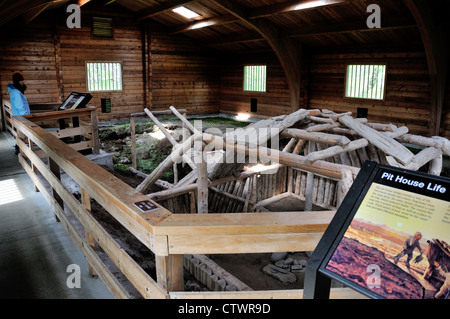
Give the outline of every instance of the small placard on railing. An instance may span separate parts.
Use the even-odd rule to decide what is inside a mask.
[[[147,213],[158,208],[155,204],[149,201],[142,201],[134,203],[134,204],[138,209],[145,213]]]

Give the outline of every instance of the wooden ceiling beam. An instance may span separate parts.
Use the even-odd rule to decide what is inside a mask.
[[[1,26],[18,17],[24,14],[29,13],[32,19],[36,18],[38,14],[42,13],[42,8],[46,9],[46,8],[52,4],[60,2],[69,2],[66,0],[43,0],[25,1],[27,0],[11,1],[6,0],[0,4],[4,7],[0,12],[0,26]]]
[[[409,28],[417,28],[417,24],[413,19],[402,17],[398,17],[394,18],[384,19],[381,28],[368,28],[365,19],[358,21],[329,24],[320,24],[312,26],[305,26],[286,29],[280,31],[280,36],[287,37],[298,37],[315,36],[339,33],[367,32],[382,31]]]
[[[190,3],[198,1],[199,0],[189,0],[191,1],[183,0],[171,0],[160,4],[154,7],[152,7],[146,10],[141,11],[143,12],[136,18],[140,21],[144,20],[165,12],[176,8],[180,6],[184,6],[189,4]]]
[[[270,16],[276,14],[302,10],[312,9],[323,6],[329,6],[347,3],[347,0],[295,0],[273,5],[269,5],[249,10],[248,13],[248,19],[255,19]],[[171,33],[176,34],[213,26],[236,22],[240,20],[231,14],[224,15],[190,23],[174,28]]]
[[[36,18],[52,4],[52,2],[48,2],[30,10],[27,12],[22,16],[22,20],[24,24],[28,24],[34,20]]]
[[[249,11],[248,19],[253,19],[265,17],[270,16],[277,14],[290,12],[304,10],[312,9],[324,6],[328,6],[344,4],[349,2],[346,0],[295,0],[293,1],[288,1],[283,3],[279,3],[255,8]]]
[[[259,41],[265,41],[265,40],[262,36],[258,34],[252,33],[253,34],[244,35],[230,36],[223,38],[208,41],[207,44],[209,46],[228,45],[230,44],[245,43]]]
[[[226,15],[211,18],[202,20],[187,24],[171,29],[170,33],[175,34],[191,31],[209,27],[221,25],[229,23],[233,23],[239,21],[236,17],[230,14]]]

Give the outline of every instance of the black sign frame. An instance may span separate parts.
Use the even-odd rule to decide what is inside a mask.
[[[382,185],[399,187],[400,183],[400,189],[419,194],[450,202],[449,196],[450,190],[450,178],[426,174],[421,172],[413,171],[389,166],[370,161],[365,162],[348,193],[341,204],[329,226],[308,261],[305,276],[304,292],[303,299],[330,299],[331,280],[333,279],[373,299],[385,299],[386,297],[345,278],[326,268],[343,237],[354,218],[373,183],[381,183]],[[397,182],[393,179],[385,178],[381,180],[382,173],[390,173],[403,176],[411,177],[420,182],[426,182],[430,185],[444,185],[446,189],[446,193],[440,193],[437,189],[432,190],[426,189],[433,186],[425,186],[420,189],[421,184],[413,185],[404,184]]]
[[[66,99],[58,108],[59,111],[69,110],[73,109],[77,109],[86,107],[87,103],[92,99],[92,95],[88,93],[86,93],[72,92]]]

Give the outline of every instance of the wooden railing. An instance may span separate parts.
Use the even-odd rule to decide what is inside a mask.
[[[42,113],[33,113],[23,116],[35,124],[49,128],[49,132],[58,138],[66,141],[70,141],[70,146],[77,151],[92,150],[92,154],[98,154],[100,150],[98,131],[98,121],[96,107],[85,107],[87,108],[61,111],[49,111]],[[6,99],[2,99],[3,109],[3,118],[5,122],[5,130],[10,132],[13,136],[17,138],[17,133],[14,125],[11,106],[11,102]]]
[[[4,123],[5,127],[4,128],[5,131],[9,131],[15,138],[17,134],[15,131],[13,127],[12,120],[12,110],[11,103],[9,100],[3,99],[2,102],[2,116]]]
[[[264,252],[309,251],[314,249],[334,215],[335,211],[225,214],[173,214],[155,202],[157,209],[144,214],[133,203],[149,200],[147,196],[139,192],[94,163],[58,138],[55,134],[44,129],[34,122],[49,116],[56,120],[57,114],[37,115],[26,117],[14,117],[12,121],[16,130],[26,138],[17,140],[20,150],[19,161],[42,194],[52,206],[58,218],[64,225],[87,259],[92,269],[90,273],[99,275],[117,298],[130,298],[128,291],[111,271],[103,255],[99,255],[96,247],[100,247],[143,298],[302,298],[303,290],[216,292],[184,292],[183,271],[183,255],[189,254],[259,253]],[[155,254],[156,278],[149,276],[95,218],[91,213],[91,198],[101,205],[104,209],[151,251]],[[81,188],[81,201],[74,197],[60,180],[61,170],[70,176]],[[331,292],[331,298],[353,298],[362,296],[347,289],[336,289]],[[37,150],[45,153],[46,157],[38,156]]]

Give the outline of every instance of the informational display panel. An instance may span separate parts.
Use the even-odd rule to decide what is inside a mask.
[[[323,245],[319,253],[321,260],[318,272],[339,281],[373,298],[402,299],[422,299],[449,298],[450,284],[450,179],[376,164],[371,164],[371,174],[366,174],[365,182],[360,181],[350,196],[354,202],[345,201],[341,207],[340,217],[328,227],[338,235],[331,241],[328,235],[328,247],[324,249]]]
[[[59,106],[58,110],[67,110],[81,108],[85,107],[90,100],[92,99],[92,95],[85,93],[72,92],[66,100]]]

